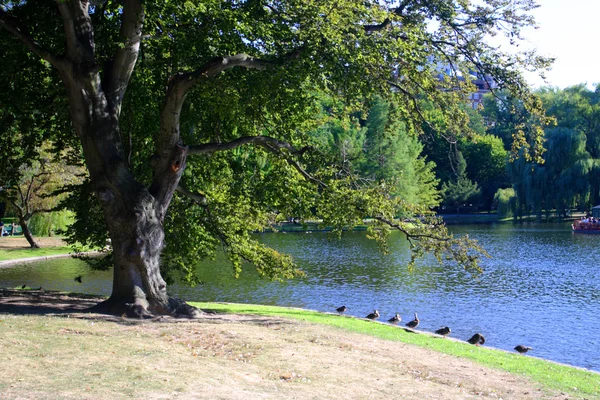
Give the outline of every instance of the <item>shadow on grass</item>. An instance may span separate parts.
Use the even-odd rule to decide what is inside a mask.
[[[0,289],[0,313],[8,313],[18,315],[32,314],[35,315],[85,312],[86,309],[91,307],[101,301],[101,297],[91,295],[55,292],[51,291],[47,291],[41,289]]]
[[[27,315],[48,316],[106,321],[128,326],[146,323],[187,323],[191,321],[213,324],[222,324],[234,322],[240,322],[268,327],[293,324],[293,321],[267,316],[250,313],[236,316],[221,310],[201,309],[206,313],[200,318],[195,320],[165,316],[160,316],[149,318],[133,318],[93,312],[89,309],[105,299],[101,296],[76,293],[67,293],[56,291],[46,291],[42,289],[0,289],[0,314],[18,315],[23,316]]]

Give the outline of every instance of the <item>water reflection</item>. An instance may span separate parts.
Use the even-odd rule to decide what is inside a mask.
[[[421,320],[420,328],[432,331],[446,325],[451,327],[453,337],[466,339],[476,332],[482,332],[490,346],[511,350],[520,343],[533,347],[536,356],[593,369],[600,370],[600,340],[593,333],[600,324],[600,270],[594,256],[600,242],[600,236],[571,234],[568,224],[528,225],[458,226],[452,227],[456,235],[468,234],[482,243],[494,258],[483,261],[484,274],[475,276],[457,267],[443,267],[427,259],[411,273],[406,269],[409,258],[406,241],[399,235],[392,238],[390,255],[380,254],[376,243],[365,239],[365,232],[347,233],[341,240],[329,239],[325,233],[299,234],[268,234],[259,236],[261,241],[293,256],[307,274],[306,278],[285,282],[271,282],[257,277],[251,267],[246,268],[239,279],[234,279],[229,266],[221,259],[199,265],[199,272],[205,284],[194,288],[177,285],[170,287],[172,294],[186,299],[246,303],[278,304],[333,312],[341,304],[348,306],[348,315],[364,316],[377,307],[385,320],[398,312],[408,321],[416,310]],[[106,273],[85,273],[82,285],[72,279],[81,272],[82,264],[68,260],[53,260],[43,264],[0,270],[0,286],[18,286],[25,284],[52,289],[104,294],[110,293],[111,277]],[[578,351],[572,351],[572,336],[577,337]]]
[[[81,261],[69,258],[60,258],[58,259],[52,259],[38,263],[27,263],[16,267],[0,269],[0,287],[7,288],[16,288],[24,285],[34,288],[41,287],[46,290],[54,290],[99,295],[109,295],[112,287],[112,271],[92,271]],[[74,278],[79,275],[83,276],[81,283],[75,281]]]

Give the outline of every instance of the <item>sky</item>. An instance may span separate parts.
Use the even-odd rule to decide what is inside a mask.
[[[562,88],[586,82],[590,89],[596,83],[600,83],[600,52],[597,47],[600,39],[600,0],[538,0],[540,7],[532,12],[540,29],[534,30],[528,30],[524,32],[527,40],[523,45],[527,48],[537,48],[539,55],[556,57],[552,70],[546,73],[547,83],[537,76],[530,74],[525,75],[532,87],[547,86],[554,86]]]

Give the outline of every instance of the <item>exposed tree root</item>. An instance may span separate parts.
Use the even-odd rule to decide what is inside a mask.
[[[198,318],[204,313],[199,309],[192,306],[180,299],[169,297],[167,307],[161,306],[155,308],[144,299],[138,299],[133,302],[126,302],[122,300],[116,300],[112,298],[107,299],[88,309],[88,311],[98,313],[121,316],[129,318],[148,319],[154,318],[158,316],[165,315],[171,316],[177,318],[189,318],[191,319]]]

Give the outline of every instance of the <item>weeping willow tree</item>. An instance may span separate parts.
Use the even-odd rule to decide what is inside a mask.
[[[418,214],[420,208],[392,198],[382,186],[364,185],[350,176],[340,179],[312,142],[308,132],[314,128],[314,93],[324,92],[350,104],[374,91],[400,105],[399,115],[410,128],[419,131],[423,123],[435,124],[420,107],[422,99],[434,104],[447,130],[466,133],[467,116],[458,106],[473,88],[467,78],[470,72],[493,77],[500,87],[512,91],[532,113],[540,106],[530,94],[519,69],[544,67],[548,61],[531,54],[504,54],[482,40],[489,34],[501,34],[518,41],[523,27],[534,24],[528,12],[537,6],[533,0],[430,0],[370,1],[268,0],[186,1],[96,0],[0,1],[0,35],[3,82],[22,73],[31,79],[15,79],[8,89],[22,94],[17,101],[53,112],[55,118],[69,123],[52,135],[66,147],[81,151],[90,179],[73,191],[71,206],[77,213],[72,235],[83,243],[103,245],[108,234],[114,247],[109,262],[114,268],[112,295],[96,309],[114,313],[196,315],[199,311],[168,295],[166,278],[174,273],[194,282],[194,262],[223,248],[237,273],[245,260],[255,265],[259,273],[272,278],[290,277],[300,273],[291,258],[255,242],[249,232],[265,228],[273,211],[305,217],[314,214],[338,229],[351,226],[367,215],[375,219],[372,235],[384,241],[391,228],[401,230],[410,239],[414,257],[431,250],[441,259],[444,254],[468,267],[476,262],[469,239],[454,240],[440,223],[432,221],[407,225],[394,219],[399,207]],[[536,132],[518,132],[517,144],[533,157],[541,151]],[[50,102],[39,101],[38,81],[57,94]],[[437,63],[449,65],[452,72],[438,79]]]
[[[544,155],[544,164],[531,163],[524,159],[520,159],[509,164],[509,171],[517,197],[518,216],[521,217],[533,214],[540,218],[545,214],[547,218],[555,211],[559,217],[565,217],[569,210],[587,202],[590,194],[590,185],[589,176],[595,163],[586,150],[586,138],[584,134],[568,128],[559,127],[547,129],[545,134],[547,151]]]

